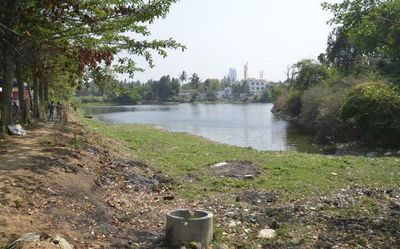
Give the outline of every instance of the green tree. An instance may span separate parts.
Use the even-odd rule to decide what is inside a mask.
[[[346,0],[341,3],[332,4],[324,3],[323,7],[333,13],[334,17],[330,22],[333,24],[340,26],[340,36],[345,38],[352,45],[349,47],[354,47],[356,52],[362,56],[365,60],[363,63],[369,66],[373,65],[383,74],[392,78],[400,85],[400,1],[384,0],[372,0],[368,1],[354,0]],[[335,43],[343,43],[342,39],[336,39]],[[339,44],[338,47],[344,47]]]
[[[244,94],[248,94],[246,95],[250,94],[250,87],[248,82],[247,81],[243,81],[241,85],[241,92]]]
[[[270,88],[269,90],[268,88],[264,90],[261,95],[259,99],[259,102],[264,103],[271,103],[272,99],[270,95]]]
[[[190,78],[190,83],[194,89],[199,89],[200,85],[201,81],[200,83],[200,77],[197,75],[199,74],[193,73],[191,77]]]
[[[183,83],[187,81],[187,73],[184,71],[183,70],[179,77],[180,82]]]
[[[289,76],[290,80],[288,80],[290,86],[295,88],[299,90],[304,90],[312,86],[316,85],[320,83],[324,80],[328,78],[329,74],[327,67],[313,60],[305,59],[293,65]]]
[[[237,84],[233,84],[232,87],[232,94],[234,98],[239,98],[241,94],[246,94],[246,95],[250,94],[250,87],[247,81],[243,81],[243,82]]]
[[[207,90],[206,93],[206,97],[208,101],[212,101],[213,102],[217,100],[217,96],[215,91],[211,90]]]
[[[206,91],[217,91],[221,89],[221,84],[219,80],[217,79],[207,79],[204,83],[205,92]]]
[[[335,66],[341,73],[348,74],[352,73],[356,64],[361,62],[362,58],[358,51],[357,47],[352,43],[344,32],[342,27],[337,27],[329,36],[328,41],[328,45],[326,54],[326,58],[329,64]]]
[[[173,97],[177,96],[179,94],[180,90],[180,83],[179,79],[173,78],[172,78],[171,82],[171,86],[174,92],[173,93]]]
[[[1,106],[2,112],[1,116],[3,120],[3,124],[12,124],[11,108],[11,104],[12,82],[14,77],[15,63],[14,59],[15,55],[15,51],[13,46],[15,39],[15,35],[14,31],[16,24],[16,14],[17,6],[19,1],[11,0],[6,0],[1,3],[0,7],[0,11],[2,14],[0,17],[2,35],[1,36],[2,60],[3,83],[2,86],[2,97]]]
[[[398,144],[400,137],[400,96],[387,84],[379,82],[368,82],[355,86],[352,90],[346,97],[342,106],[340,113],[341,118],[343,119],[350,128],[358,130],[361,137],[366,142],[373,142],[378,141],[388,143]]]
[[[174,97],[175,97],[179,90],[179,82],[177,79],[173,79],[168,75],[169,76],[165,76],[161,77],[159,81],[153,83],[152,85],[154,94],[158,101],[163,102],[169,101],[170,100]]]

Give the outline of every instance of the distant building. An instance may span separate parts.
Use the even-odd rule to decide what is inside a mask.
[[[223,97],[226,98],[232,98],[233,96],[233,94],[232,87],[226,87],[224,90]]]
[[[230,81],[231,82],[236,82],[237,80],[237,70],[234,68],[230,68],[229,71],[228,78]]]
[[[250,92],[252,95],[256,95],[260,96],[264,90],[271,86],[271,83],[265,80],[261,79],[251,79],[247,80],[249,86]]]

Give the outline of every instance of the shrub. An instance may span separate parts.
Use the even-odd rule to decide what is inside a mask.
[[[301,91],[295,90],[291,89],[293,90],[288,90],[282,91],[281,95],[279,95],[275,102],[273,109],[273,112],[288,115],[293,117],[297,117],[300,114],[302,102],[301,104]]]
[[[287,97],[284,110],[283,110],[285,114],[288,114],[296,117],[300,115],[301,109],[302,108],[301,97],[302,94],[301,91],[295,90],[291,90],[293,91],[290,91]]]
[[[342,128],[343,124],[339,116],[342,100],[344,98],[345,92],[340,88],[330,87],[319,85],[308,89],[303,93],[301,98],[302,102],[302,107],[300,115],[299,123],[308,128],[315,130],[318,140],[324,140],[328,137],[343,137]]]
[[[334,93],[327,96],[322,99],[319,107],[318,108],[318,113],[316,117],[315,123],[318,128],[317,135],[318,140],[324,140],[328,137],[344,138],[345,135],[343,131],[343,123],[339,117],[342,99],[344,98],[345,92],[341,91],[335,91]]]
[[[276,98],[272,111],[275,113],[281,113],[283,110],[285,106],[286,100],[288,93],[287,91],[282,91]]]
[[[78,98],[82,104],[95,103],[99,103],[104,102],[104,98],[100,96],[82,96]]]
[[[299,123],[309,128],[313,128],[317,126],[316,121],[319,111],[319,109],[325,97],[329,95],[332,90],[322,86],[314,86],[307,90],[302,94],[301,99],[302,104]]]
[[[285,87],[283,85],[279,84],[275,85],[274,84],[271,88],[270,86],[269,95],[269,96],[272,102],[275,102],[280,95],[285,91]]]
[[[357,129],[361,138],[368,143],[376,142],[395,143],[400,139],[400,97],[393,88],[386,84],[381,82],[369,82],[355,86],[352,90],[346,97],[340,111],[340,116],[346,124],[353,128]]]
[[[272,101],[271,96],[270,98],[271,93],[270,95],[270,91],[269,89],[265,89],[259,98],[256,100],[255,101],[263,103],[271,103]]]

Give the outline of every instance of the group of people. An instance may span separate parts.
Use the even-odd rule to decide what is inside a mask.
[[[59,102],[58,101],[56,106],[53,101],[52,100],[48,107],[49,113],[49,121],[54,122],[54,110],[56,109],[57,118],[56,119],[57,123],[61,123],[62,121],[62,104]]]

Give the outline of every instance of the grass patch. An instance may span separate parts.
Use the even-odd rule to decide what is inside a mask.
[[[261,152],[248,148],[243,148],[216,143],[203,138],[187,134],[167,132],[150,126],[142,125],[108,125],[92,120],[82,120],[86,126],[106,139],[114,139],[119,141],[123,146],[117,149],[126,151],[136,158],[143,161],[152,167],[176,179],[184,181],[184,186],[176,188],[182,196],[194,197],[215,192],[226,192],[242,189],[253,188],[271,191],[278,191],[288,198],[294,198],[315,195],[327,194],[350,185],[354,185],[372,188],[398,188],[400,184],[400,160],[396,158],[337,157],[331,156],[308,154],[293,152]],[[253,179],[243,180],[227,178],[219,178],[211,176],[208,171],[208,165],[227,160],[235,160],[252,161],[261,167],[265,173]],[[188,174],[196,175],[200,180],[190,182],[185,180]]]

